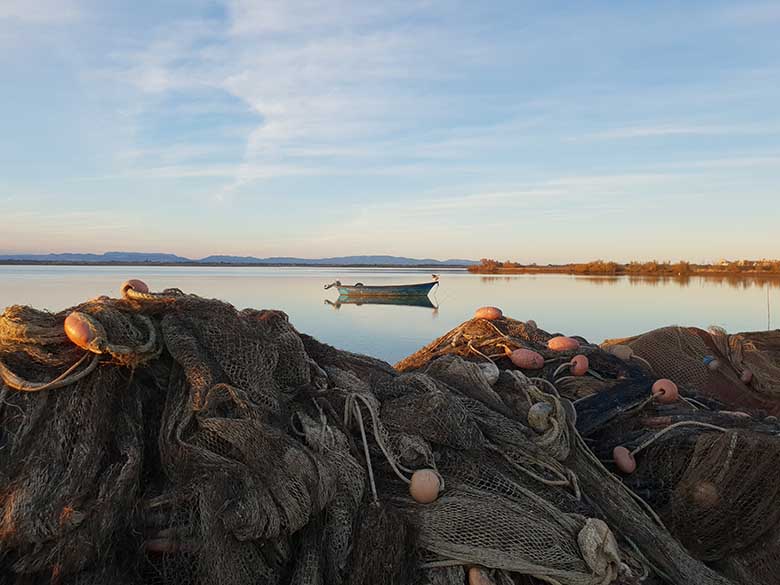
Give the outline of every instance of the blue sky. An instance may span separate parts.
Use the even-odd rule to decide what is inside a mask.
[[[382,253],[423,257],[480,257],[547,262],[600,258],[713,260],[722,257],[780,257],[780,2],[507,2],[287,0],[185,1],[1,0],[0,11],[0,195],[0,252],[162,251],[197,257],[213,254],[321,256]]]

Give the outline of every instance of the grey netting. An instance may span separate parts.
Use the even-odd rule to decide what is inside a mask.
[[[776,354],[731,337],[726,342],[677,329],[669,332],[668,356],[687,355],[683,364],[669,366],[657,343],[629,341],[648,363],[623,360],[580,339],[592,373],[580,378],[565,373],[572,355],[545,349],[550,333],[512,319],[470,320],[393,368],[379,360],[332,348],[296,331],[283,312],[247,310],[171,290],[156,295],[129,291],[125,299],[99,298],[55,315],[24,307],[9,307],[0,320],[0,582],[84,584],[332,584],[463,585],[467,579],[500,585],[583,585],[655,583],[715,584],[769,582],[780,572],[780,488],[766,478],[780,465],[777,423],[725,391],[711,391],[711,375],[698,354],[719,351],[729,364],[764,363],[761,404],[774,405],[767,392]],[[431,503],[415,503],[408,488],[414,471],[425,468],[436,474],[443,491]],[[660,405],[651,399],[650,386],[663,368],[682,385],[683,401]],[[522,372],[512,365],[505,352],[522,347],[538,350],[548,360],[540,370]],[[64,335],[64,319],[75,309],[90,335],[81,349]],[[617,445],[634,450],[637,472],[619,479],[611,453]],[[731,384],[737,373],[719,372]]]

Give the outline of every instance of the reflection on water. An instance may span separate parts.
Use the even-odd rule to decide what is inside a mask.
[[[442,270],[440,286],[428,307],[369,302],[345,303],[334,294],[327,298],[337,310],[324,310],[322,285],[338,279],[344,282],[361,281],[368,285],[386,285],[425,281],[430,275],[429,270],[223,267],[122,267],[0,266],[0,308],[13,304],[25,304],[57,311],[102,294],[117,296],[119,284],[128,278],[143,278],[155,291],[172,286],[207,297],[224,299],[238,307],[273,308],[284,310],[298,329],[332,345],[380,357],[394,363],[469,318],[477,306],[490,305],[500,306],[508,316],[523,320],[532,319],[549,331],[580,335],[594,341],[640,333],[662,325],[675,324],[700,326],[719,325],[730,331],[764,330],[768,320],[776,327],[780,308],[780,280],[738,279],[731,277],[650,278],[644,277],[577,277],[570,275],[473,275],[464,271]]]
[[[428,308],[436,310],[438,308],[431,300],[428,296],[423,296],[419,295],[402,297],[365,297],[355,298],[345,295],[340,295],[335,302],[325,298],[324,302],[337,310],[344,304],[363,305],[390,305]]]
[[[780,288],[780,276],[766,276],[754,275],[742,276],[735,274],[718,274],[705,276],[697,275],[668,275],[664,276],[632,275],[621,276],[607,275],[603,276],[593,275],[554,275],[558,276],[567,276],[598,285],[612,285],[627,281],[630,285],[643,286],[656,286],[674,284],[684,287],[702,280],[711,286],[727,286],[740,289],[762,288]],[[520,276],[526,278],[551,276],[552,275],[529,275],[479,276],[486,283],[497,281],[507,282]]]

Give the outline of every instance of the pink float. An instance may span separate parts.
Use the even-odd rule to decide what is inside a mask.
[[[625,474],[631,474],[637,469],[636,461],[632,453],[625,447],[621,446],[618,446],[613,449],[613,458],[618,469]]]
[[[478,319],[482,319],[493,320],[501,318],[503,315],[501,309],[491,306],[479,307],[475,312],[474,318]]]
[[[578,341],[572,338],[563,336],[558,336],[550,339],[547,344],[548,348],[555,351],[571,351],[579,349],[580,345]]]
[[[679,397],[679,393],[677,385],[672,381],[668,379],[659,379],[652,385],[652,393],[656,401],[663,404],[668,404],[677,401]]]
[[[524,369],[541,369],[544,365],[544,359],[542,355],[532,350],[522,348],[512,351],[509,355],[510,359],[515,366]]]
[[[82,313],[74,311],[67,316],[64,322],[64,331],[69,340],[80,348],[89,350],[90,345],[95,338],[95,333],[86,316]]]

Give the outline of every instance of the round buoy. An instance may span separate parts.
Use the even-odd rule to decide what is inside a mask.
[[[477,309],[474,314],[474,318],[481,319],[493,320],[501,318],[503,315],[501,309],[491,306],[486,306]]]
[[[752,370],[744,369],[740,375],[740,377],[741,381],[746,384],[750,384],[753,378],[753,374]]]
[[[490,578],[485,569],[478,567],[474,566],[469,568],[468,573],[468,581],[469,585],[493,585],[493,582]]]
[[[532,350],[520,348],[511,352],[509,356],[513,364],[518,367],[524,369],[541,369],[544,365],[544,359],[542,355]]]
[[[580,345],[578,341],[572,338],[563,336],[558,336],[550,339],[547,344],[548,348],[555,351],[572,351],[578,349]]]
[[[712,371],[718,370],[720,367],[720,361],[716,358],[712,356],[705,356],[703,360],[705,365]]]
[[[485,378],[488,383],[492,386],[497,382],[500,376],[500,371],[496,365],[492,362],[485,362],[479,364],[480,369]]]
[[[620,344],[612,346],[608,348],[609,353],[615,356],[624,361],[628,361],[633,357],[634,353],[633,349],[629,346]]]
[[[413,472],[409,489],[410,494],[415,501],[419,503],[430,503],[436,500],[439,494],[441,485],[441,481],[437,473],[431,469],[421,469]]]
[[[691,497],[694,503],[702,507],[707,509],[716,507],[720,501],[720,496],[718,488],[714,483],[707,481],[700,481],[695,484],[691,493]]]
[[[659,379],[652,385],[652,393],[656,401],[663,404],[673,403],[678,400],[679,394],[677,385],[672,381],[668,379]]]
[[[135,279],[131,279],[124,282],[120,288],[121,295],[126,298],[128,290],[132,290],[141,293],[149,293],[149,289],[147,284],[141,280]]]
[[[87,317],[82,312],[74,311],[67,316],[64,322],[64,330],[69,340],[79,347],[83,349],[89,350],[91,343],[95,340],[96,334]]]
[[[613,458],[618,469],[625,474],[632,474],[636,469],[636,461],[632,453],[625,447],[621,446],[618,446],[613,449]]]
[[[536,322],[534,321],[536,320],[529,320],[527,321],[526,322],[526,326],[532,329],[537,329],[538,327]]]
[[[551,426],[550,418],[553,412],[553,407],[549,404],[545,402],[536,402],[529,409],[527,417],[529,426],[536,431],[542,433],[548,430]]]
[[[584,355],[577,355],[572,358],[570,371],[573,376],[582,376],[586,374],[589,368],[589,362],[588,358]]]

